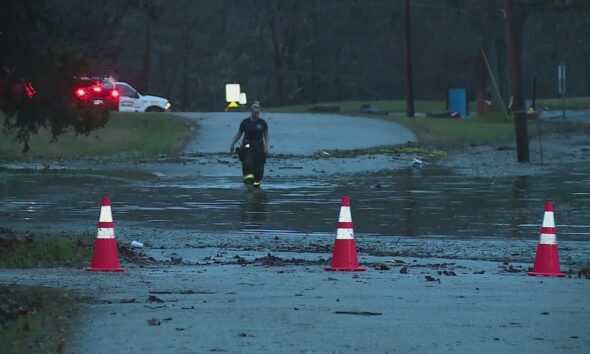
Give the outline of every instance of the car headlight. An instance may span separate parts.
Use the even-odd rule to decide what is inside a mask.
[[[168,110],[170,109],[171,105],[168,101],[165,105],[165,109]]]

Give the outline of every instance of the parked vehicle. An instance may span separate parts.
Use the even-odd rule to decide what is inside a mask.
[[[116,88],[114,84],[106,79],[98,77],[74,77],[74,104],[79,108],[93,108],[100,109],[119,110],[120,93]]]
[[[124,112],[160,112],[169,111],[171,106],[167,99],[160,97],[140,94],[137,90],[130,85],[124,82],[117,82],[114,83],[116,88],[120,93],[121,96],[119,102],[119,111]]]
[[[78,108],[87,108],[117,110],[123,112],[160,112],[169,111],[171,106],[167,99],[160,97],[140,94],[137,90],[127,83],[117,81],[111,77],[102,78],[98,77],[76,77],[74,80],[74,102]]]

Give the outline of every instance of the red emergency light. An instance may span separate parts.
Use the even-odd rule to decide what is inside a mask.
[[[99,93],[97,92],[101,92],[102,88],[101,90],[101,87],[96,85],[97,86],[93,86],[93,91]]]
[[[76,94],[78,97],[82,97],[86,94],[85,93],[84,89],[80,88],[76,90]]]
[[[111,93],[114,98],[118,98],[119,96],[119,92],[117,90],[113,90],[112,93]]]

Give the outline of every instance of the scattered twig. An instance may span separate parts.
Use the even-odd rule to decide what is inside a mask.
[[[336,311],[333,313],[338,314],[348,314],[353,315],[372,316],[377,316],[382,315],[382,313],[363,311]]]

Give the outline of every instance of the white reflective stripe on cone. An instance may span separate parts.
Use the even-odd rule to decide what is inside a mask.
[[[353,229],[345,229],[339,228],[337,231],[337,235],[336,239],[354,239],[354,234]]]
[[[113,220],[112,221],[111,207],[109,206],[102,206],[101,209],[100,217],[99,218],[99,222],[112,222]]]
[[[98,238],[115,238],[114,231],[114,229],[112,228],[98,228],[97,237]]]
[[[344,206],[342,207],[341,208],[339,218],[339,222],[352,222],[350,207]]]
[[[542,244],[556,245],[557,243],[557,239],[555,234],[546,234],[542,233],[540,236],[540,240],[539,243]]]
[[[545,227],[555,227],[554,218],[554,213],[549,211],[550,212],[545,212],[542,226]]]

